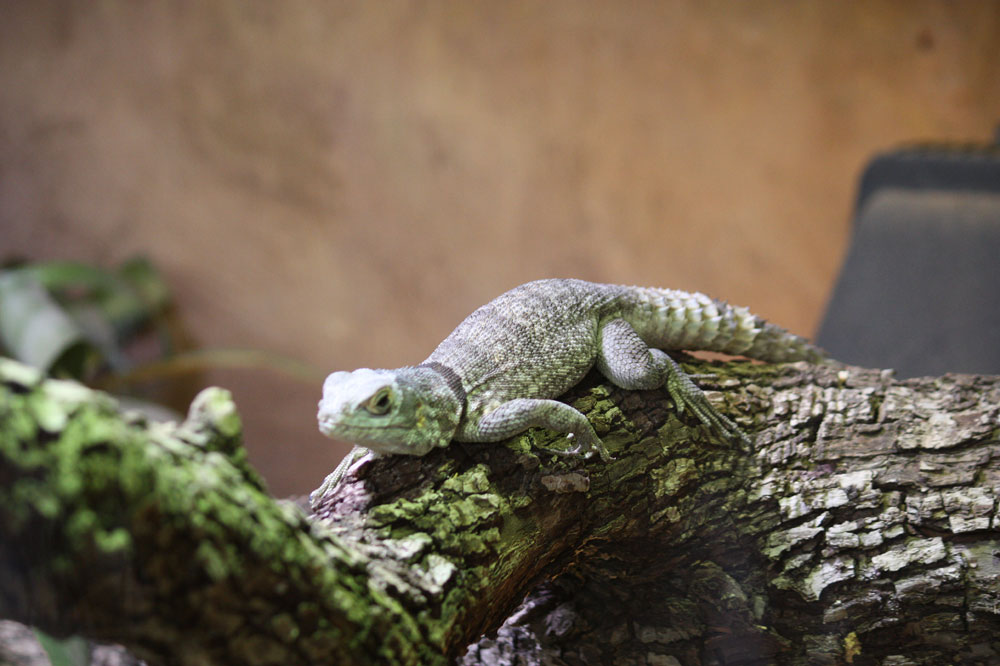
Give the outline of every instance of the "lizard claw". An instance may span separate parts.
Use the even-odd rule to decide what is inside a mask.
[[[600,440],[595,438],[595,441],[588,441],[584,438],[580,438],[580,442],[576,446],[571,449],[555,449],[544,447],[538,447],[540,451],[564,457],[580,457],[587,459],[591,457],[596,450],[603,461],[608,462],[614,460]],[[575,433],[569,433],[566,438],[572,441],[575,437]]]
[[[538,451],[563,457],[579,457],[588,458],[590,454],[589,452],[585,453],[581,453],[579,446],[570,449],[557,449],[546,447],[538,447]]]

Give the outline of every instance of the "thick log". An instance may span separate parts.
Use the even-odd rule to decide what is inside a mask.
[[[997,496],[1000,378],[963,376],[894,381],[890,373],[849,367],[690,362],[686,369],[716,374],[702,383],[715,403],[754,437],[752,452],[723,441],[687,414],[677,415],[664,391],[625,392],[590,377],[565,398],[587,413],[616,459],[612,463],[551,456],[538,448],[561,446],[558,435],[535,430],[502,444],[454,444],[422,458],[395,457],[361,461],[311,516],[268,496],[244,458],[235,408],[218,389],[202,394],[181,426],[158,426],[118,412],[112,399],[69,383],[46,380],[8,361],[0,366],[0,568],[0,616],[122,644],[154,663],[441,663],[460,657],[467,663],[779,664],[818,663],[985,663],[1000,659]]]

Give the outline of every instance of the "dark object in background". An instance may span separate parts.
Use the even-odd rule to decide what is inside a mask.
[[[838,360],[868,367],[895,368],[900,378],[953,372],[1000,374],[1000,145],[987,146],[922,146],[902,149],[874,158],[861,177],[855,210],[854,235],[816,342]]]

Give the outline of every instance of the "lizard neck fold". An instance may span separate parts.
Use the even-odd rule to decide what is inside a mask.
[[[458,403],[464,406],[467,397],[467,393],[464,388],[460,377],[454,369],[444,364],[434,361],[429,361],[416,366],[416,369],[426,368],[434,371],[444,379],[448,387],[452,390]]]
[[[397,379],[404,395],[401,412],[410,421],[409,430],[405,436],[406,446],[412,450],[405,452],[422,455],[432,448],[447,446],[455,435],[464,412],[466,394],[457,371],[441,363],[432,362],[396,370]]]

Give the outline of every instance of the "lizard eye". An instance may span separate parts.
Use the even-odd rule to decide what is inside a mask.
[[[391,406],[391,396],[389,388],[387,387],[381,389],[370,398],[365,405],[365,409],[370,413],[374,415],[383,415],[387,413]]]

